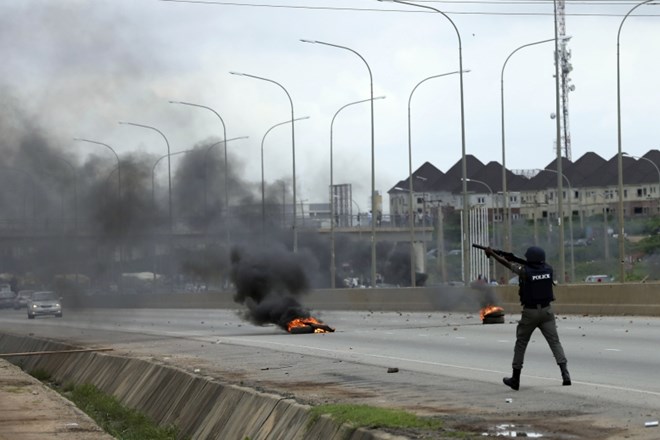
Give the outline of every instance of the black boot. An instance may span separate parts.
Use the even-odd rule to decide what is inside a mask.
[[[519,390],[520,380],[521,369],[515,369],[514,367],[512,377],[508,378],[503,378],[503,383],[508,386],[512,388],[514,390]]]
[[[571,379],[569,373],[567,369],[567,364],[565,363],[560,363],[562,364],[558,364],[560,368],[563,381],[562,385],[566,386],[570,386],[572,383],[571,384]]]

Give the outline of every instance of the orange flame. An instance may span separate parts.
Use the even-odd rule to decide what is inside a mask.
[[[503,312],[503,308],[498,306],[492,305],[488,305],[480,310],[480,317],[482,321],[487,315],[488,315],[492,313],[499,312]]]
[[[334,330],[320,321],[312,317],[307,318],[296,318],[290,321],[287,325],[287,331],[291,332],[295,328],[308,327],[312,328],[314,333],[324,333],[333,332]]]

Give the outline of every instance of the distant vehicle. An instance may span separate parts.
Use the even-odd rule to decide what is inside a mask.
[[[11,290],[3,290],[5,291],[0,291],[0,309],[9,308],[13,308],[15,295]]]
[[[613,282],[614,278],[608,275],[590,275],[585,278],[585,282],[590,283]]]
[[[27,304],[27,315],[29,319],[33,319],[37,316],[52,315],[58,317],[62,317],[62,308],[60,299],[55,292],[49,291],[38,291],[33,292]]]
[[[427,252],[427,258],[432,259],[433,259],[437,258],[438,254],[438,250],[437,248],[433,248]],[[451,256],[461,255],[462,251],[459,249],[454,249],[447,252],[446,251],[446,255]]]
[[[14,298],[14,309],[17,310],[27,307],[27,304],[31,296],[34,291],[32,290],[22,290],[18,292],[18,293]]]

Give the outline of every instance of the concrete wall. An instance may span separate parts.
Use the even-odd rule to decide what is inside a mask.
[[[476,312],[485,305],[494,304],[503,306],[505,310],[516,311],[520,309],[516,286],[489,286],[481,288],[444,287],[368,289],[317,289],[302,297],[301,301],[306,307],[316,310],[364,310],[387,311],[428,311],[432,310]],[[560,314],[592,314],[660,316],[660,283],[645,283],[629,284],[611,283],[595,284],[573,284],[556,286],[554,309]],[[123,295],[106,295],[63,300],[65,307],[125,307],[172,308],[235,308],[242,307],[233,301],[233,292],[225,291],[202,293]]]
[[[315,418],[310,415],[309,406],[298,404],[294,400],[241,387],[226,384],[185,371],[141,360],[90,352],[80,353],[16,357],[8,358],[26,371],[45,370],[59,383],[93,384],[104,392],[113,395],[126,406],[136,409],[145,414],[162,426],[176,425],[179,429],[179,438],[231,440],[297,440],[321,438],[331,440],[401,440],[405,439],[370,429],[357,429],[338,424],[327,417]],[[39,339],[0,334],[0,353],[19,353],[71,349],[67,345]]]

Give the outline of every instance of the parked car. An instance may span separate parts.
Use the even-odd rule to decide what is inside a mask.
[[[29,319],[34,319],[36,316],[51,315],[58,317],[62,317],[62,312],[61,299],[57,296],[55,292],[49,291],[38,291],[33,292],[27,304],[27,315]]]
[[[427,258],[432,259],[436,259],[438,256],[438,250],[437,248],[433,248],[427,252]],[[446,251],[446,255],[451,256],[455,256],[460,255],[462,254],[462,250],[458,249],[451,249],[453,250]]]
[[[27,307],[27,304],[31,296],[34,291],[32,290],[22,290],[18,292],[18,293],[14,298],[14,309],[17,310]]]
[[[0,291],[0,309],[8,308],[12,308],[14,305],[14,300],[15,296],[14,292],[13,292],[9,290],[3,290],[5,291]]]
[[[585,282],[590,283],[613,282],[614,281],[613,277],[612,277],[608,275],[590,275],[585,278]]]

